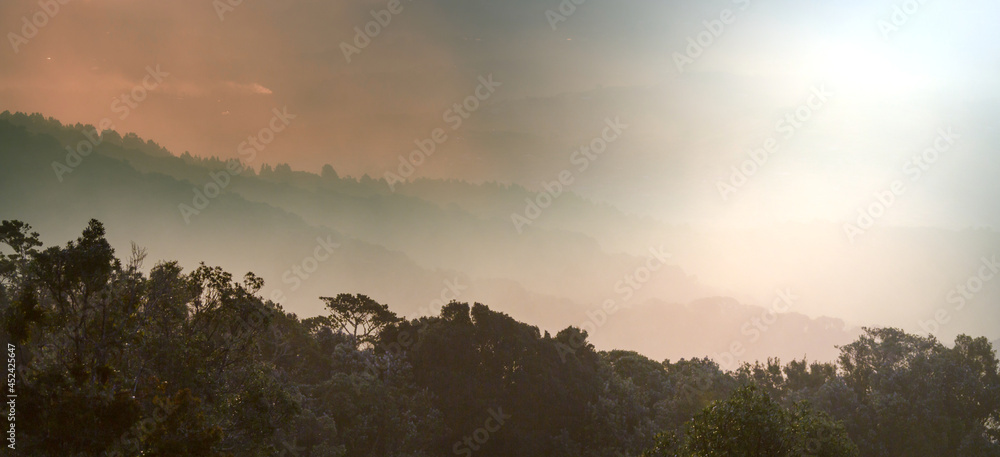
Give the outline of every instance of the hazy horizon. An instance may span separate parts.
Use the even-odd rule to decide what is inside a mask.
[[[919,2],[916,11],[896,16],[894,1],[805,6],[791,2],[723,1],[693,5],[676,2],[583,3],[563,17],[559,1],[467,4],[450,0],[400,3],[400,9],[357,54],[345,48],[388,2],[375,1],[335,5],[312,1],[274,1],[226,7],[214,2],[189,3],[70,1],[27,43],[8,37],[10,52],[0,53],[0,98],[11,111],[40,112],[66,122],[94,124],[109,116],[117,129],[152,138],[174,152],[235,159],[240,142],[267,125],[273,108],[287,109],[297,120],[261,152],[256,161],[318,173],[325,163],[346,175],[381,177],[398,169],[398,158],[437,127],[447,129],[448,139],[411,176],[514,183],[536,189],[570,166],[569,155],[598,135],[605,118],[620,118],[630,129],[575,180],[572,191],[636,214],[714,227],[819,220],[845,222],[895,179],[904,178],[908,159],[933,145],[939,129],[953,129],[958,138],[881,222],[890,225],[949,227],[999,226],[996,212],[976,210],[1000,194],[1000,185],[988,174],[997,159],[990,146],[997,142],[998,61],[982,55],[997,55],[1000,45],[981,24],[1000,7],[987,1]],[[778,150],[744,186],[724,200],[718,188],[747,157],[747,149],[759,149],[767,138],[775,138]],[[491,75],[499,85],[454,131],[446,111],[476,91],[480,78]],[[149,66],[168,74],[147,99],[126,110],[117,100],[145,77]],[[21,35],[22,19],[39,10],[35,1],[14,1],[0,6],[2,28]],[[830,95],[800,127],[779,129],[775,124],[807,103],[816,87]],[[690,48],[700,33],[707,46]],[[728,24],[718,17],[729,9]]]
[[[42,114],[68,125],[83,123],[156,142],[187,165],[127,152],[97,148],[131,167],[109,173],[117,179],[149,173],[178,180],[176,197],[93,180],[94,158],[68,171],[39,169],[37,182],[11,168],[9,191],[30,193],[37,202],[71,198],[74,215],[49,213],[4,199],[3,217],[23,219],[54,240],[70,239],[91,216],[104,221],[119,252],[133,242],[149,247],[156,259],[181,259],[189,269],[203,261],[264,275],[269,288],[283,289],[293,310],[310,316],[319,311],[319,295],[360,291],[398,304],[411,315],[432,298],[444,277],[463,277],[473,284],[464,299],[481,299],[552,329],[579,324],[600,301],[620,294],[618,283],[657,248],[669,253],[669,274],[654,276],[635,301],[658,317],[639,319],[652,324],[678,318],[682,306],[712,297],[766,308],[777,290],[789,288],[804,297],[791,312],[814,319],[833,318],[847,339],[862,326],[891,325],[948,339],[964,331],[1000,338],[999,290],[985,279],[975,292],[955,297],[1000,250],[998,198],[1000,87],[995,84],[1000,46],[987,21],[1000,6],[981,0],[951,2],[846,2],[828,5],[736,0],[695,4],[641,0],[623,3],[551,1],[544,2],[370,1],[347,3],[300,1],[168,3],[145,1],[69,1],[52,11],[31,0],[0,4],[0,30],[7,30],[7,49],[0,54],[0,110]],[[337,272],[320,270],[292,293],[286,272],[315,242],[313,233],[331,233],[360,246]],[[275,170],[272,178],[243,176],[202,211],[189,187],[204,190],[213,176],[199,169],[225,166],[186,158],[238,159],[249,170]],[[602,345],[673,351],[619,329],[596,337]],[[241,226],[223,214],[251,219],[258,213],[282,221],[273,232],[224,234]],[[406,285],[377,285],[379,269],[398,270]],[[129,192],[148,207],[136,211],[113,195]],[[742,337],[739,319],[715,330]],[[261,247],[256,256],[232,250],[246,243]],[[351,272],[351,261],[369,264],[372,271]]]

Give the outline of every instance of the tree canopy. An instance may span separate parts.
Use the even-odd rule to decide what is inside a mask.
[[[438,315],[405,320],[368,295],[344,294],[323,298],[327,314],[303,319],[258,296],[264,281],[250,272],[238,279],[223,269],[202,264],[188,273],[175,262],[161,260],[144,273],[144,250],[134,246],[126,259],[119,258],[106,239],[103,225],[94,219],[73,242],[45,248],[29,225],[16,221],[0,222],[0,314],[3,340],[16,347],[17,451],[32,456],[112,455],[181,456],[433,456],[437,455],[642,456],[1000,456],[1000,373],[996,353],[988,339],[959,336],[950,348],[935,339],[890,328],[866,329],[856,341],[843,347],[837,363],[768,360],[727,372],[709,358],[656,362],[633,351],[596,351],[584,330],[570,327],[552,335],[479,303],[449,302]]]

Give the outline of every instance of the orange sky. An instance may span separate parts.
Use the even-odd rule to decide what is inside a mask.
[[[960,209],[954,202],[1000,195],[1000,186],[985,173],[996,159],[997,76],[1000,46],[987,13],[1000,8],[983,0],[960,0],[947,4],[928,4],[888,38],[878,25],[893,13],[893,3],[852,1],[808,6],[789,0],[768,3],[723,1],[692,4],[644,0],[625,3],[588,2],[553,27],[546,12],[558,9],[559,1],[403,0],[397,13],[385,16],[389,1],[252,0],[219,12],[211,1],[70,0],[49,18],[36,0],[8,0],[0,3],[0,28],[8,42],[0,52],[0,110],[39,112],[69,123],[92,123],[110,116],[119,132],[133,131],[178,153],[236,158],[238,144],[267,125],[273,108],[287,108],[297,119],[260,154],[258,161],[316,172],[331,163],[341,175],[384,177],[416,141],[447,125],[443,117],[448,108],[474,93],[480,76],[492,75],[503,84],[413,176],[515,182],[535,188],[568,166],[568,156],[599,133],[605,118],[618,116],[630,126],[629,133],[575,184],[574,191],[631,211],[683,222],[842,219],[889,181],[911,153],[925,147],[940,127],[952,126],[966,134],[947,165],[949,177],[926,181],[927,201],[914,211],[897,211],[889,223],[970,225],[996,223],[972,206]],[[774,121],[794,111],[819,84],[838,94],[782,151],[737,200],[723,201],[716,187],[746,158],[745,152],[774,134]],[[693,62],[678,72],[675,57],[728,8],[736,17]],[[170,74],[122,119],[121,97],[140,85],[150,66]],[[389,21],[349,63],[342,48],[373,20],[372,11]],[[23,35],[24,19],[39,16],[46,24],[25,43],[10,37]]]

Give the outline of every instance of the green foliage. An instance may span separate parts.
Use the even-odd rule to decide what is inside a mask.
[[[203,265],[187,273],[175,262],[160,262],[143,274],[144,251],[134,247],[128,259],[117,258],[99,221],[91,221],[77,240],[44,249],[29,225],[15,221],[0,222],[0,333],[18,349],[18,450],[26,455],[289,456],[309,457],[474,455],[703,457],[718,456],[1000,456],[1000,375],[996,354],[987,339],[958,336],[953,347],[894,329],[870,329],[843,349],[838,364],[769,360],[726,373],[708,358],[657,362],[630,351],[597,352],[582,329],[569,327],[552,336],[483,305],[451,302],[436,316],[406,321],[367,295],[324,297],[327,314],[302,320],[258,296],[264,281],[251,273],[238,280],[221,268]]]
[[[845,384],[854,394],[850,400],[857,405],[856,411],[840,412],[851,434],[863,449],[872,449],[872,455],[892,456],[923,455],[964,455],[957,451],[964,446],[979,447],[970,443],[997,444],[997,412],[1000,408],[1000,379],[998,375],[996,354],[986,338],[974,339],[964,335],[957,337],[954,348],[947,348],[933,338],[911,335],[897,329],[869,329],[856,341],[842,348],[840,360]]]
[[[359,344],[369,344],[373,342],[379,332],[388,325],[398,320],[397,316],[385,305],[379,303],[365,295],[340,294],[335,297],[320,297],[326,304],[326,308],[330,313],[327,318],[329,323],[335,327],[343,330],[352,335]]]
[[[816,411],[804,402],[797,404],[790,410],[782,407],[761,387],[751,383],[737,389],[728,399],[715,402],[697,415],[685,425],[683,433],[680,437],[672,432],[664,432],[656,437],[654,445],[642,454],[646,457],[795,457],[801,456],[850,457],[858,455],[858,450],[850,440],[842,426],[824,413]]]
[[[793,445],[786,414],[779,405],[753,384],[738,389],[728,400],[715,403],[696,416],[686,427],[686,447],[694,455],[709,457],[719,456],[736,457],[772,457],[789,455]]]

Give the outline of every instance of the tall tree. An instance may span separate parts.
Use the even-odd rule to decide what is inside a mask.
[[[374,342],[378,334],[382,329],[398,320],[396,314],[389,310],[388,305],[381,304],[365,295],[338,294],[334,297],[321,297],[329,313],[328,317],[332,325],[352,335],[359,345],[369,345]]]

